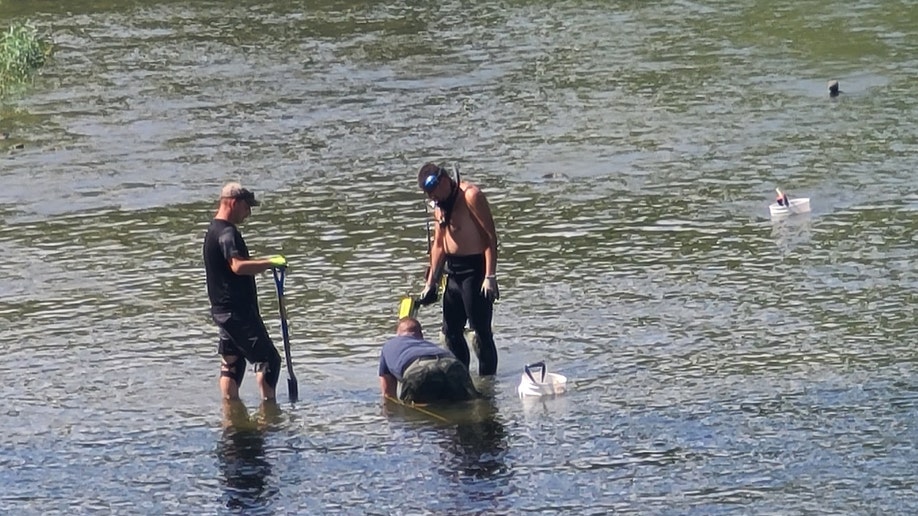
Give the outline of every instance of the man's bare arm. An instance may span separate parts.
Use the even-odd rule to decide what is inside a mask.
[[[483,192],[476,188],[468,190],[467,199],[471,214],[482,234],[487,241],[487,245],[484,251],[485,261],[485,274],[488,276],[496,275],[498,239],[492,213],[488,202]]]
[[[396,398],[397,394],[397,381],[395,377],[390,374],[385,374],[380,377],[380,384],[381,392],[384,397]]]

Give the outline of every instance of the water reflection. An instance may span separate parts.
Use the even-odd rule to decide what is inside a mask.
[[[812,235],[812,219],[809,213],[808,213],[772,220],[772,226],[771,235],[774,241],[776,248],[783,253],[789,252],[798,246],[807,244],[811,241]]]
[[[265,455],[265,434],[279,421],[280,409],[276,402],[268,401],[262,403],[257,413],[251,416],[243,402],[239,400],[223,400],[223,431],[216,450],[222,476],[221,482],[224,489],[223,504],[226,508],[234,510],[248,510],[267,507],[278,492],[278,488],[268,484],[272,468]]]
[[[476,478],[490,478],[504,474],[508,470],[505,458],[508,449],[506,429],[500,419],[498,411],[493,399],[487,398],[470,403],[470,411],[453,427],[447,430],[448,438],[441,441],[453,460],[444,461],[450,466],[446,471],[453,472],[458,471],[464,476]]]
[[[390,419],[397,418],[402,420],[423,423],[426,429],[429,424],[435,430],[439,438],[435,440],[450,454],[442,462],[441,473],[449,477],[458,476],[485,479],[501,475],[508,470],[504,459],[508,449],[506,429],[501,421],[493,397],[451,405],[433,405],[416,406],[386,401],[384,413]]]

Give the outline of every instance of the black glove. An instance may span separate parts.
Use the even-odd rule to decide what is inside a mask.
[[[419,296],[417,300],[418,304],[422,306],[428,305],[434,303],[438,300],[438,289],[436,284],[427,284],[424,289]]]

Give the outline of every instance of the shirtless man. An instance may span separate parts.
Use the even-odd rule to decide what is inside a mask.
[[[492,375],[496,374],[498,358],[491,327],[494,301],[500,298],[496,276],[497,254],[497,235],[491,211],[485,196],[477,186],[460,180],[458,176],[454,180],[445,169],[433,163],[427,163],[419,170],[418,185],[435,204],[435,231],[430,254],[431,260],[425,288],[420,295],[419,304],[424,305],[436,302],[439,281],[443,271],[448,275],[444,292],[442,330],[446,337],[447,346],[457,358],[467,366],[470,362],[470,353],[464,335],[466,321],[478,337],[479,375]]]

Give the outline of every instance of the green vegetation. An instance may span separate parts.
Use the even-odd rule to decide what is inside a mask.
[[[0,93],[12,84],[21,83],[30,77],[33,71],[41,67],[52,52],[52,44],[40,38],[36,29],[29,23],[13,24],[8,30],[0,34]]]

